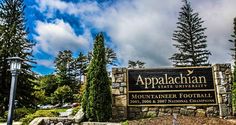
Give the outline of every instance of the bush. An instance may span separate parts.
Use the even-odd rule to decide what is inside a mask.
[[[19,120],[22,118],[23,118],[27,115],[34,113],[36,110],[31,108],[27,108],[23,107],[25,108],[19,108],[15,110],[14,120],[18,121]]]
[[[14,119],[16,121],[20,120],[20,119],[25,117],[26,115],[31,114],[35,112],[35,109],[30,108],[26,108],[24,107],[22,108],[18,108],[14,110],[13,120]],[[8,113],[8,112],[7,110],[4,114],[4,119],[7,119]]]
[[[0,122],[5,122],[8,121],[4,118],[0,117]]]
[[[69,86],[65,85],[64,86],[57,88],[52,95],[54,102],[60,103],[62,104],[66,102],[69,102],[73,100],[73,94],[72,90]]]
[[[73,108],[72,114],[73,116],[77,114],[76,113],[80,110],[80,106],[76,106],[78,107]]]
[[[26,117],[20,120],[22,123],[22,125],[27,125],[34,119],[38,117],[55,117],[59,116],[59,112],[58,112],[54,110],[39,110],[37,111],[33,114],[26,115]]]

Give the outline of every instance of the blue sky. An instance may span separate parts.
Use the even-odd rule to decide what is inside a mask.
[[[36,46],[33,48],[34,54],[37,64],[33,70],[41,74],[51,74],[54,70],[54,66],[53,61],[58,52],[64,50],[68,49],[74,52],[75,56],[80,52],[86,53],[92,49],[94,35],[99,32],[104,32],[106,37],[106,45],[114,49],[118,57],[120,66],[127,66],[128,60],[142,60],[146,63],[146,67],[155,67],[172,66],[171,61],[167,59],[177,50],[171,45],[175,42],[171,39],[174,30],[175,30],[179,11],[182,4],[181,0],[96,0],[25,0],[26,8],[25,12],[27,21],[27,26],[29,30],[29,38],[36,42]],[[199,12],[199,16],[204,20],[203,26],[207,28],[206,32],[208,43],[208,48],[212,54],[210,57],[210,63],[231,63],[232,61],[229,49],[231,45],[228,41],[233,30],[233,18],[236,17],[235,0],[191,0],[192,6],[195,12]]]

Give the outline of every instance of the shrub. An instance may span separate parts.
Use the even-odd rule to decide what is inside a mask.
[[[2,117],[0,117],[0,122],[6,122],[6,119]]]
[[[25,118],[24,118],[20,120],[22,123],[22,125],[27,125],[34,119],[38,117],[55,117],[59,116],[59,112],[58,112],[54,110],[39,110],[37,111],[33,114],[26,115]]]
[[[63,104],[65,102],[71,102],[69,101],[73,100],[73,94],[72,90],[69,86],[65,85],[64,86],[57,88],[53,94],[52,95],[54,102],[60,103]]]
[[[93,53],[93,57],[89,65],[87,75],[87,81],[85,90],[83,96],[82,103],[82,107],[85,114],[85,117],[91,121],[97,121],[101,122],[108,121],[110,118],[112,114],[112,104],[111,89],[110,87],[108,74],[106,68],[105,48],[104,45],[104,37],[102,33],[99,33],[96,37],[95,39]]]
[[[72,112],[72,114],[73,116],[77,114],[76,113],[80,110],[80,106],[78,106],[74,108]]]
[[[27,108],[23,107],[24,108],[19,108],[15,110],[15,113],[14,120],[18,121],[19,120],[22,118],[24,118],[26,115],[34,113],[36,110],[31,108]]]
[[[25,117],[26,115],[31,114],[35,112],[35,109],[23,107],[24,108],[18,108],[14,110],[14,112],[13,119],[17,121],[20,120],[20,119]],[[4,114],[4,119],[7,119],[8,112],[7,110]]]

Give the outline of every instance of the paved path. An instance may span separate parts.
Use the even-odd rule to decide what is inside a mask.
[[[13,122],[13,125],[21,125],[23,123],[19,122]],[[0,123],[0,125],[7,125],[7,123]]]

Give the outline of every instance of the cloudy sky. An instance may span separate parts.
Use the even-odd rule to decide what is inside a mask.
[[[106,37],[106,45],[114,49],[118,57],[118,62],[120,66],[127,66],[128,60],[141,60],[146,62],[146,67],[156,67],[171,66],[172,64],[168,58],[177,50],[171,45],[175,43],[172,39],[173,32],[176,28],[176,25],[178,14],[183,3],[179,0],[25,0],[26,8],[27,27],[29,28],[29,38],[36,42],[36,46],[34,48],[34,55],[38,64],[33,70],[41,74],[48,74],[54,72],[54,66],[53,61],[58,52],[67,49],[73,51],[75,56],[80,52],[86,53],[93,48],[93,39],[96,33],[100,32],[104,32]],[[207,35],[208,47],[212,54],[210,57],[210,63],[231,63],[232,61],[229,49],[231,45],[228,41],[233,31],[233,18],[236,17],[236,0],[190,0],[194,12],[198,12],[200,16],[204,21],[203,26],[207,28],[205,34]]]

